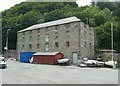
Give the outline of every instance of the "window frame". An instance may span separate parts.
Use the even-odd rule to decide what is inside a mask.
[[[68,41],[66,41],[66,47],[70,47],[70,42]]]
[[[39,49],[40,48],[40,44],[37,44],[37,49]]]
[[[49,42],[49,34],[45,34],[45,42]]]
[[[55,46],[58,48],[59,47],[59,43],[57,42],[55,42]]]
[[[29,44],[29,48],[31,51],[32,48],[32,44]]]

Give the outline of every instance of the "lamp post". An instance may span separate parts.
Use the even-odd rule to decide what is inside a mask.
[[[5,46],[6,52],[6,58],[7,58],[8,46],[8,33],[10,30],[11,29],[7,29],[7,33],[6,42],[6,48]]]
[[[111,51],[113,64],[113,69],[115,69],[116,68],[114,59],[113,52],[113,23],[111,21]]]

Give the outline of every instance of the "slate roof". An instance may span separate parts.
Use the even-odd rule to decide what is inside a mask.
[[[80,21],[82,21],[78,18],[73,16],[73,17],[66,18],[62,19],[49,22],[38,24],[34,25],[22,30],[18,31],[18,33],[21,32],[35,29],[40,28],[52,26],[57,25],[68,23]]]
[[[38,53],[33,54],[33,56],[38,55],[55,55],[60,52],[36,52]]]

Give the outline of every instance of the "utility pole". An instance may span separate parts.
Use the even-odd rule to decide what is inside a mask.
[[[6,59],[8,57],[7,52],[8,54],[8,33],[10,30],[11,29],[7,29],[7,33],[6,42],[6,48],[5,46],[6,52]]]
[[[114,59],[113,52],[113,23],[111,21],[111,51],[113,64],[113,69],[115,69],[116,68]]]
[[[91,0],[91,2],[94,8],[95,7],[96,7],[98,1],[96,0]]]
[[[97,4],[97,0],[95,0],[95,8]]]

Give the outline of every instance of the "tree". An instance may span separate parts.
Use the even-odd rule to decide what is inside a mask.
[[[120,20],[120,7],[118,3],[102,3],[104,4],[98,3],[97,7],[86,6],[78,7],[76,3],[74,2],[36,2],[25,2],[18,4],[11,8],[2,12],[2,25],[3,33],[2,31],[3,37],[2,35],[3,41],[2,39],[3,47],[5,46],[6,38],[6,31],[7,29],[11,29],[9,39],[9,48],[16,48],[16,39],[17,39],[16,35],[17,31],[24,29],[30,26],[35,24],[47,22],[59,19],[68,17],[75,16],[81,19],[81,21],[86,23],[95,28],[97,35],[98,40],[99,48],[110,48],[110,25],[111,21],[114,22],[114,48],[118,51],[120,51],[120,48],[117,46],[120,46],[120,41],[118,36],[120,32],[119,20]],[[118,26],[117,24],[118,21]]]

